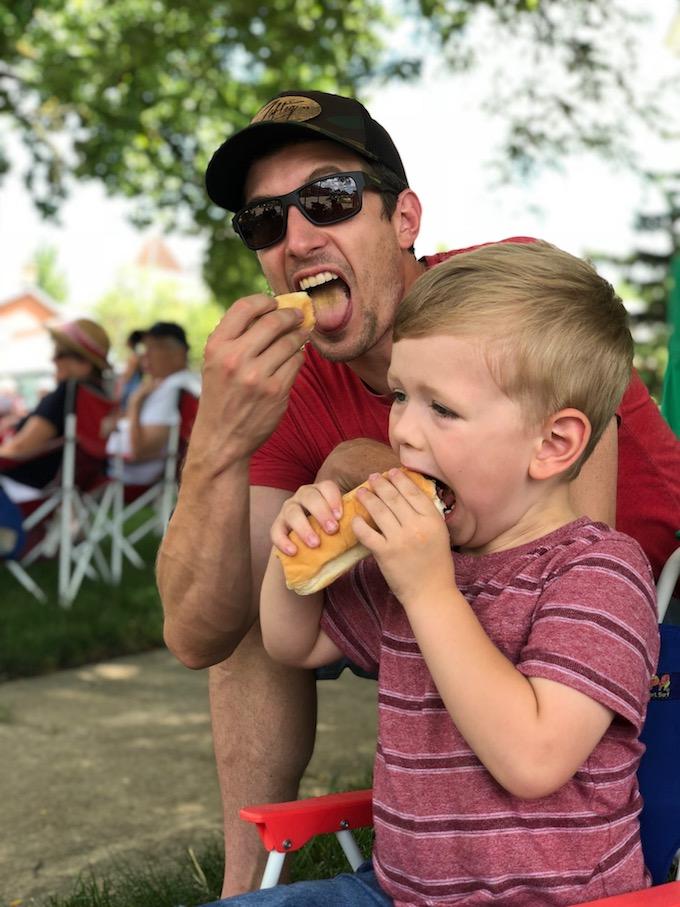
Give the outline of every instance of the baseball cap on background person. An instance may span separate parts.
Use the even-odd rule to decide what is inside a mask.
[[[172,322],[157,322],[147,329],[142,331],[142,340],[148,337],[163,338],[171,338],[178,342],[188,350],[189,344],[184,329],[176,323]]]
[[[77,354],[91,363],[100,371],[104,371],[110,368],[108,357],[110,346],[109,336],[103,327],[90,319],[82,318],[56,326],[48,326],[47,329],[56,345],[63,350]]]
[[[370,161],[382,163],[394,173],[405,189],[409,185],[401,158],[391,138],[385,129],[371,117],[367,109],[356,99],[318,91],[289,90],[280,93],[257,113],[248,126],[232,135],[217,149],[209,163],[206,173],[206,187],[209,196],[214,203],[230,211],[237,211],[243,206],[243,189],[249,168],[255,158],[267,151],[273,141],[294,140],[303,135],[311,135],[321,139],[328,139],[343,145]]]

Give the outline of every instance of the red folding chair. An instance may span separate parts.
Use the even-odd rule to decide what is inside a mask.
[[[45,594],[27,574],[26,568],[39,559],[59,556],[58,595],[61,605],[68,606],[74,600],[86,571],[94,577],[95,571],[90,566],[90,559],[94,556],[105,579],[110,575],[106,559],[101,551],[94,547],[83,565],[78,567],[83,551],[83,543],[76,540],[77,535],[86,536],[91,524],[91,514],[97,510],[96,497],[108,482],[106,474],[107,460],[103,430],[104,420],[112,414],[116,404],[100,392],[84,384],[68,382],[64,436],[47,445],[33,458],[0,459],[0,471],[11,478],[29,463],[57,454],[61,460],[54,480],[39,491],[39,498],[21,507],[24,514],[23,529],[31,541],[19,559],[6,563],[19,581],[40,600],[45,600]]]
[[[122,575],[123,562],[126,557],[135,567],[142,568],[145,563],[134,546],[151,531],[162,536],[168,524],[176,498],[179,477],[198,407],[198,397],[183,388],[178,395],[179,421],[171,426],[165,455],[162,476],[151,485],[132,485],[124,481],[124,464],[130,461],[121,456],[113,457],[112,472],[115,483],[115,490],[113,504],[111,570],[114,583],[119,583]],[[148,507],[153,507],[154,512],[142,523],[130,531],[126,531],[126,525],[133,516]]]

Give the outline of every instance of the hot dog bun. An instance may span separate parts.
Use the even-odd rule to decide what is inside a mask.
[[[299,550],[295,556],[287,555],[275,548],[275,553],[282,563],[287,587],[301,595],[311,594],[324,588],[369,554],[369,550],[358,542],[351,526],[354,516],[361,516],[375,529],[375,524],[365,508],[356,498],[357,489],[368,485],[368,480],[343,496],[343,511],[338,530],[335,534],[326,534],[313,516],[309,516],[310,523],[320,539],[320,545],[314,549],[306,546],[293,531],[289,536]],[[404,471],[415,484],[431,498],[442,513],[444,508],[437,495],[434,482],[420,474],[402,467]]]
[[[298,308],[302,310],[304,317],[302,326],[310,331],[315,327],[315,317],[311,299],[308,293],[302,291],[278,295],[274,297],[277,303],[277,308]]]

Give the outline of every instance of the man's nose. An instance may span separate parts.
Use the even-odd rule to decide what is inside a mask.
[[[288,210],[287,226],[285,240],[289,253],[296,257],[303,257],[311,251],[325,245],[326,237],[323,229],[311,223],[298,209],[291,205]]]

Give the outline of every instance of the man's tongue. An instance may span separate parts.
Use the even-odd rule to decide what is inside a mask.
[[[316,319],[316,330],[329,333],[338,329],[345,319],[349,302],[349,292],[343,281],[337,279],[330,282],[308,289],[311,296]]]

